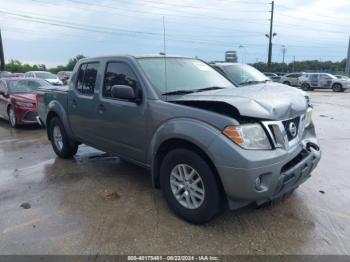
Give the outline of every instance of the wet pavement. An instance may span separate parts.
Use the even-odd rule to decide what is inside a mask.
[[[247,207],[237,211],[227,211],[209,224],[202,226],[191,225],[175,217],[168,208],[159,190],[153,188],[148,173],[144,170],[86,146],[81,146],[75,158],[71,160],[63,160],[56,157],[46,137],[45,130],[34,127],[11,129],[6,121],[0,121],[0,254],[214,254],[350,254],[350,157],[350,93],[312,92],[311,97],[315,109],[313,117],[323,151],[323,158],[311,178],[296,191],[292,196],[269,208],[261,208]]]

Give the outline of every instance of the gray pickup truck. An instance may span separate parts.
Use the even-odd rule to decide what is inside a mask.
[[[207,64],[191,57],[159,56],[114,56],[83,59],[75,66],[67,91],[61,90],[46,92],[39,96],[39,116],[38,121],[47,126],[48,137],[57,155],[63,158],[72,157],[77,151],[79,144],[83,143],[118,156],[148,169],[155,187],[160,188],[171,209],[180,217],[193,223],[203,223],[209,221],[225,207],[236,209],[252,203],[262,204],[278,199],[290,193],[308,178],[311,172],[317,165],[321,155],[311,118],[312,108],[305,92],[297,89],[274,83],[264,83],[241,87],[237,87]]]

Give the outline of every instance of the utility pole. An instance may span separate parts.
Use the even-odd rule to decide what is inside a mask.
[[[349,38],[349,42],[348,51],[346,65],[346,69],[345,74],[348,76],[350,76],[350,36]]]
[[[4,53],[2,40],[1,33],[1,28],[0,31],[0,71],[6,70],[5,69],[5,64]]]
[[[285,67],[285,60],[286,48],[283,44],[282,49],[282,53],[283,57],[282,61],[283,73],[285,70],[284,71]]]
[[[272,57],[272,38],[277,34],[273,33],[273,27],[274,9],[274,1],[272,1],[271,4],[271,11],[270,26],[270,30],[269,35],[265,35],[269,38],[268,58],[268,69],[269,71],[271,67]]]
[[[293,72],[295,72],[295,56],[293,56]]]

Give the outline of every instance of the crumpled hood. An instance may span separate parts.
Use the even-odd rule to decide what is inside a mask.
[[[179,102],[183,101],[186,102],[193,101],[197,102],[202,101],[208,102],[213,101],[218,102],[224,102],[236,108],[239,112],[241,116],[272,120],[280,120],[293,118],[302,114],[307,110],[308,103],[305,97],[307,94],[299,89],[278,83],[268,83],[264,84],[260,84],[235,88],[228,88],[210,91],[201,92],[179,96],[169,96],[167,101]]]

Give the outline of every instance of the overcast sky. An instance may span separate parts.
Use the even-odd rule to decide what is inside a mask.
[[[223,60],[225,50],[238,50],[239,62],[267,61],[268,40],[265,35],[269,30],[269,22],[271,5],[268,0],[180,0],[176,1],[158,0],[40,0],[0,0],[0,24],[5,50],[5,60],[17,59],[27,63],[36,63],[45,64],[50,67],[67,63],[68,59],[78,54],[89,56],[116,54],[155,54],[163,51],[163,16],[165,17],[166,45],[167,53],[199,57],[206,60]],[[294,56],[296,60],[309,60],[314,59],[339,61],[346,57],[350,31],[350,0],[275,0],[274,31],[277,35],[273,40],[273,62],[282,62],[282,45],[286,48],[286,62],[292,61]]]

